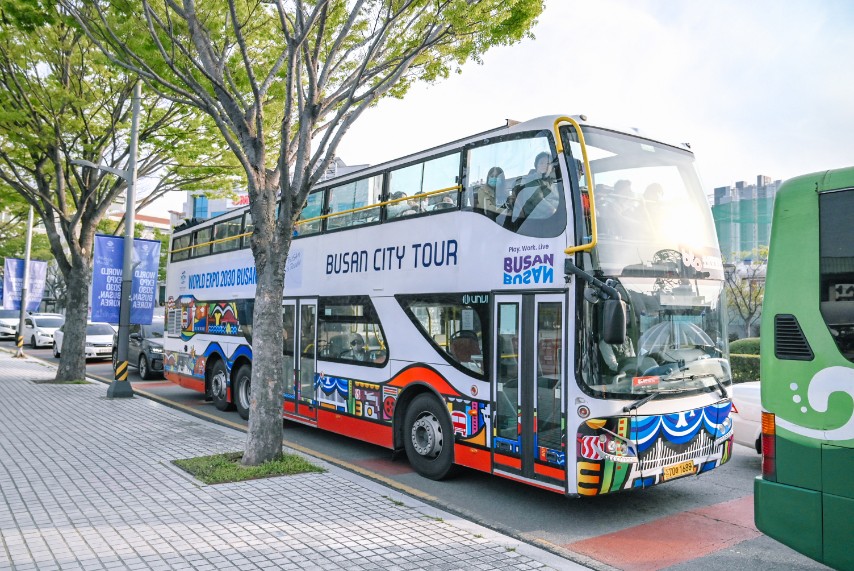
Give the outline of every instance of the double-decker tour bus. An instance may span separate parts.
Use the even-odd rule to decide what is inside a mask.
[[[837,569],[854,570],[854,551],[850,548],[854,532],[854,488],[850,479],[854,458],[854,167],[796,177],[780,186],[775,199],[761,330],[761,391],[763,411],[762,428],[763,473],[755,482],[755,522],[760,531],[804,554]]]
[[[723,268],[712,217],[688,147],[593,125],[585,117],[550,116],[508,125],[321,183],[308,197],[289,254],[282,307],[285,347],[284,418],[404,452],[417,473],[440,480],[455,466],[468,467],[568,495],[594,495],[650,486],[680,477],[706,472],[728,461],[732,451],[726,323],[722,304]],[[220,409],[235,406],[243,417],[248,416],[252,359],[251,330],[255,270],[248,240],[252,224],[247,210],[227,214],[174,232],[168,273],[165,375],[171,381],[206,393]]]

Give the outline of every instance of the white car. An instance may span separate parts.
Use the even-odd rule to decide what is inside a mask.
[[[8,339],[10,338],[14,339],[17,332],[20,319],[20,310],[4,309],[0,309],[0,338]]]
[[[112,355],[113,337],[115,330],[109,323],[89,322],[86,327],[85,350],[86,359],[111,359]],[[60,357],[63,343],[65,324],[54,332],[53,347],[53,351],[54,357]]]
[[[732,415],[735,442],[754,449],[757,453],[761,453],[761,408],[760,381],[733,384],[731,388],[733,406]]]
[[[23,336],[24,341],[29,343],[32,348],[52,345],[55,331],[64,324],[64,318],[61,314],[45,313],[34,313],[25,317]]]

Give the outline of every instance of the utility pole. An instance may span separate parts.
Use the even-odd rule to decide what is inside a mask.
[[[71,163],[100,169],[115,174],[125,179],[127,187],[126,202],[124,252],[118,337],[117,363],[114,373],[114,379],[108,389],[107,398],[129,398],[135,395],[128,379],[128,355],[129,333],[132,291],[135,211],[135,190],[137,178],[137,163],[138,129],[141,95],[141,84],[138,80],[134,87],[132,102],[132,119],[127,170],[123,170],[82,160],[72,160]]]
[[[14,358],[26,358],[23,347],[24,343],[24,328],[27,311],[29,280],[31,249],[33,219],[34,215],[32,205],[29,209],[27,231],[25,245],[25,253],[23,279],[21,289],[21,300],[19,321],[16,338],[16,343],[17,349]]]

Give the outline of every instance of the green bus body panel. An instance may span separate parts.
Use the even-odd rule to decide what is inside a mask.
[[[849,497],[840,497],[825,493],[823,497],[824,517],[824,552],[823,563],[840,570],[854,571],[854,546],[852,542],[854,538],[854,520],[851,516],[854,512],[854,500]]]
[[[754,497],[756,505],[762,508],[755,510],[754,518],[757,529],[776,540],[809,557],[821,561],[822,557],[822,493],[814,491],[775,483],[757,477],[754,483]]]
[[[854,462],[854,454],[850,448],[842,447],[829,444],[822,444],[822,489],[824,493],[854,500]],[[850,511],[851,515],[854,519],[854,511]],[[851,535],[852,542],[854,542],[854,535]]]
[[[822,459],[822,444],[814,440],[798,437],[788,438],[782,437],[778,434],[776,441],[776,451],[777,483],[785,484],[801,488],[817,491],[822,491],[821,485],[823,480]]]

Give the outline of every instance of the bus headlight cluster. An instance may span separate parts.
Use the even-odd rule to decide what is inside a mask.
[[[599,437],[600,448],[606,453],[614,455],[620,455],[624,456],[628,454],[629,450],[628,443],[624,441],[610,438],[605,434],[600,434]]]

